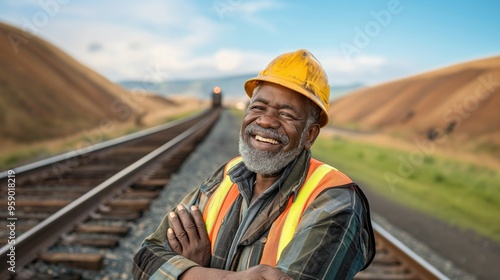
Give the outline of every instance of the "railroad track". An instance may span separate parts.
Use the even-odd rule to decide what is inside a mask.
[[[372,221],[373,228],[375,233],[376,245],[376,255],[371,265],[365,270],[358,273],[354,279],[365,280],[423,280],[450,279],[430,264],[419,256],[376,223]]]
[[[167,184],[169,175],[182,161],[184,156],[190,153],[194,144],[206,134],[210,123],[218,117],[218,111],[210,111],[188,120],[192,131],[197,132],[193,140],[182,140],[182,129],[173,127],[181,126],[180,122],[139,133],[131,137],[106,142],[82,151],[76,151],[49,161],[41,162],[14,170],[17,178],[16,201],[16,269],[38,258],[48,263],[57,262],[85,269],[98,270],[103,266],[103,255],[94,253],[80,253],[50,252],[46,249],[56,243],[104,248],[116,246],[120,237],[128,233],[127,221],[137,219],[158,194],[160,189]],[[377,253],[375,259],[370,267],[356,275],[355,279],[449,279],[419,257],[375,223],[373,223],[377,242]],[[7,279],[8,246],[3,246],[0,252],[0,279]],[[0,231],[0,243],[5,244],[8,239],[8,234],[5,230],[6,225],[2,224]],[[4,209],[0,209],[1,222],[5,222],[8,216]],[[159,131],[175,129],[174,136]],[[2,205],[6,205],[4,190],[0,196]],[[7,174],[0,174],[0,178],[6,178]],[[208,121],[199,125],[200,119]],[[24,278],[30,279],[29,271]],[[41,201],[42,197],[51,199]],[[164,142],[163,148],[157,148]],[[173,142],[165,142],[171,138]]]
[[[13,182],[15,188],[9,188],[10,194],[2,185],[0,217],[0,273],[0,280],[12,277],[23,278],[8,271],[14,264],[17,273],[26,265],[36,259],[49,263],[61,263],[85,269],[98,270],[102,268],[104,257],[102,253],[85,253],[51,252],[47,249],[55,244],[85,246],[104,248],[117,246],[119,238],[128,232],[127,222],[139,218],[159,192],[168,182],[169,175],[177,169],[184,159],[204,137],[220,115],[220,109],[213,108],[195,116],[105,142],[11,170],[0,174],[1,182]],[[14,208],[7,208],[8,201],[15,201]],[[24,279],[31,277],[28,271],[23,271]]]

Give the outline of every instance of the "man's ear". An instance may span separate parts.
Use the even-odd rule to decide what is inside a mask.
[[[320,132],[320,125],[318,124],[312,124],[309,128],[307,132],[308,133],[306,139],[304,146],[305,150],[309,150],[314,143]]]

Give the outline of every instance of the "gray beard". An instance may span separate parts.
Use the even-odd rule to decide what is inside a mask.
[[[245,164],[248,169],[253,172],[264,175],[273,175],[278,173],[292,161],[301,154],[304,149],[304,142],[307,136],[306,131],[308,130],[304,130],[298,146],[292,150],[285,152],[281,150],[277,153],[273,153],[269,151],[261,151],[252,147],[249,142],[243,140],[242,134],[240,131],[239,142],[239,152],[242,157]],[[248,125],[245,130],[248,139],[250,139],[251,132],[255,129],[270,132],[269,130],[273,130],[271,134],[278,134],[272,129],[266,129],[258,127],[255,125]],[[286,138],[286,143],[289,141],[287,136],[280,136]]]

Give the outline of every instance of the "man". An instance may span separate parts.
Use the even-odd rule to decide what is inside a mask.
[[[239,145],[240,157],[232,160],[213,173],[203,184],[184,199],[175,210],[166,215],[156,232],[145,239],[141,248],[134,258],[134,278],[142,279],[352,279],[357,272],[369,265],[375,253],[373,232],[371,226],[368,203],[360,188],[341,172],[312,158],[310,150],[322,127],[328,124],[329,83],[323,67],[307,49],[279,55],[256,77],[245,82],[245,91],[251,99],[241,127]]]

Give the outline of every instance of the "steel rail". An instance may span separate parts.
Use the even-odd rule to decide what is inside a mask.
[[[59,239],[60,235],[71,230],[74,225],[87,219],[90,213],[98,208],[100,204],[109,199],[117,190],[134,182],[141,171],[150,166],[161,156],[169,150],[174,148],[191,136],[201,133],[207,133],[203,129],[208,127],[216,121],[220,113],[220,110],[211,110],[211,113],[204,117],[202,121],[198,123],[155,150],[135,162],[103,182],[90,191],[64,207],[37,225],[18,237],[15,242],[15,259],[16,267],[21,267],[36,259],[38,253],[55,243]],[[10,250],[11,245],[7,244],[0,249],[0,278],[8,277],[9,272],[7,271],[9,258],[7,254]]]
[[[376,222],[372,221],[372,225],[375,233],[375,238],[385,240],[384,245],[386,245],[388,250],[394,252],[402,262],[406,264],[411,267],[416,269],[418,274],[422,279],[429,280],[439,279],[444,280],[449,280],[449,278],[432,265],[425,260],[392,235],[379,225]]]

